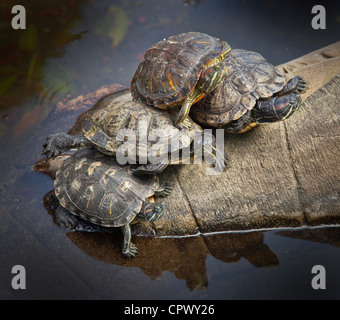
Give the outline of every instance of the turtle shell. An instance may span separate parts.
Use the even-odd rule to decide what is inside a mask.
[[[128,90],[126,93],[118,95],[110,95],[98,102],[103,104],[103,108],[98,107],[99,109],[86,124],[83,130],[84,136],[94,144],[100,151],[109,155],[117,155],[118,149],[127,160],[138,160],[139,164],[143,160],[149,159],[150,155],[154,155],[158,157],[168,157],[170,151],[173,153],[189,146],[194,139],[197,132],[202,132],[203,130],[200,126],[193,122],[193,128],[188,130],[179,130],[173,125],[176,115],[175,111],[160,110],[136,101],[132,100],[130,92]],[[173,161],[177,160],[174,156]]]
[[[271,64],[264,59],[259,53],[238,49],[232,50],[224,61],[227,66],[227,75],[216,89],[196,104],[190,115],[199,122],[214,127],[220,127],[234,120],[238,119],[255,106],[257,100],[261,98],[268,98],[282,89],[285,83],[285,78],[283,74]]]
[[[55,187],[55,193],[61,205],[71,213],[91,222],[100,225],[110,227],[117,227],[130,223],[140,211],[144,200],[153,195],[155,190],[159,187],[159,181],[156,175],[149,175],[137,176],[132,174],[130,166],[121,166],[111,157],[106,156],[98,152],[94,149],[85,148],[75,152],[73,155],[64,161],[61,168],[57,173],[54,183]]]
[[[203,33],[193,32],[189,32],[173,36],[163,40],[157,43],[145,52],[144,56],[140,62],[134,75],[131,81],[130,90],[134,99],[156,107],[165,109],[169,106],[177,105],[192,91],[200,77],[201,73],[206,65],[213,59],[217,57],[226,50],[226,46],[230,48],[228,44],[216,38]]]

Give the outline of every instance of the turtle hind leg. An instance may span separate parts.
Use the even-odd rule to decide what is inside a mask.
[[[298,110],[301,102],[301,97],[299,93],[292,92],[292,93],[281,96],[275,96],[268,99],[262,100],[257,102],[256,106],[252,109],[252,116],[255,122],[259,123],[259,124],[275,122],[289,118],[294,112]]]
[[[125,256],[129,258],[134,257],[137,253],[137,248],[131,241],[131,228],[129,224],[127,224],[123,226],[122,225],[121,229],[123,233],[124,238],[123,243],[123,247],[122,254]]]
[[[48,136],[43,144],[43,154],[48,158],[54,158],[72,148],[79,148],[85,146],[90,146],[90,142],[82,135],[77,135],[73,136],[63,133],[59,133],[55,134],[52,134]]]
[[[303,78],[302,76],[294,76],[294,77],[290,79],[284,87],[278,92],[275,94],[280,96],[294,92],[301,93],[305,92],[307,89],[307,83]]]
[[[158,197],[164,197],[168,196],[172,192],[172,188],[169,184],[165,183],[161,184],[157,190],[156,189],[154,195]]]

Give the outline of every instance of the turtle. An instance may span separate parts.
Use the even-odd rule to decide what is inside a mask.
[[[241,49],[232,49],[224,61],[227,68],[227,75],[215,89],[208,95],[198,102],[190,114],[193,119],[201,124],[217,128],[222,128],[226,131],[232,133],[242,133],[260,124],[273,122],[289,118],[299,108],[301,100],[301,93],[307,89],[307,82],[300,76],[293,76],[287,83],[284,75],[261,55],[259,53]]]
[[[206,34],[198,32],[188,32],[172,36],[157,43],[146,51],[135,72],[131,80],[130,89],[132,95],[134,99],[161,109],[168,109],[181,104],[181,107],[174,124],[180,129],[189,128],[193,123],[187,119],[191,106],[205,95],[214,89],[226,74],[226,68],[223,62],[231,49],[230,45],[226,42]]]
[[[190,155],[199,154],[196,150],[204,150],[205,160],[215,165],[216,169],[222,172],[228,163],[228,158],[223,148],[216,148],[216,140],[212,133],[205,130],[190,119],[193,128],[186,130],[179,130],[173,125],[174,112],[166,110],[160,110],[133,100],[128,89],[124,92],[106,96],[97,103],[97,110],[87,122],[84,127],[81,134],[71,136],[64,133],[58,133],[49,135],[43,144],[43,153],[49,158],[58,156],[72,148],[93,147],[105,154],[116,157],[117,161],[122,164],[127,163],[135,165],[134,170],[135,174],[156,174],[162,172],[169,164],[177,164],[182,163],[184,158],[190,161]]]
[[[60,206],[58,206],[55,213],[56,223],[69,229],[74,229],[79,222],[79,218],[104,227],[121,227],[124,237],[122,253],[127,257],[134,257],[137,252],[137,248],[131,241],[131,229],[130,224],[138,220],[136,216],[149,222],[154,222],[164,214],[166,207],[164,203],[153,203],[153,196],[168,196],[173,189],[167,184],[160,185],[157,175],[145,175],[137,176],[133,174],[130,165],[119,165],[114,158],[105,155],[92,148],[83,148],[75,152],[62,163],[61,167],[57,172],[54,182],[55,194],[59,201]]]

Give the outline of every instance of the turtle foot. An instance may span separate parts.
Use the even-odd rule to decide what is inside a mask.
[[[296,86],[295,92],[298,93],[302,93],[306,91],[308,88],[306,79],[305,81],[302,76],[298,76],[298,82]]]
[[[63,227],[69,230],[75,230],[77,226],[79,223],[78,219],[64,208],[61,206],[59,206],[56,210],[54,216],[55,219],[55,223],[59,226]]]
[[[155,196],[161,197],[165,197],[169,195],[170,195],[171,191],[172,193],[173,188],[169,185],[165,183],[163,184],[161,184],[157,190],[155,192]]]
[[[193,125],[191,121],[187,118],[181,122],[176,122],[175,125],[178,129],[182,130],[185,129],[183,130],[188,130],[193,129]]]
[[[128,246],[127,247],[123,249],[122,253],[125,257],[130,258],[135,257],[135,256],[138,252],[137,253],[137,248],[134,244],[130,242]]]
[[[46,156],[48,159],[53,158],[54,160],[54,158],[70,149],[73,144],[74,140],[73,137],[67,134],[63,133],[58,133],[56,134],[52,134],[48,136],[42,146],[43,146],[43,150],[42,154]]]

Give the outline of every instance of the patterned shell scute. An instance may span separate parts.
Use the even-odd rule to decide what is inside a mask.
[[[224,46],[221,40],[205,34],[196,32],[190,32],[173,36],[157,43],[146,51],[131,81],[130,90],[134,99],[157,107],[177,104],[189,94],[196,84],[205,65],[211,60],[219,55],[222,51]]]
[[[83,132],[85,137],[95,144],[98,150],[109,155],[116,155],[118,149],[127,153],[123,155],[130,160],[134,160],[142,158],[147,159],[151,149],[159,148],[159,152],[155,151],[157,156],[168,156],[169,146],[172,141],[187,141],[177,146],[179,150],[190,145],[195,136],[196,132],[202,132],[203,130],[200,126],[192,122],[194,127],[189,130],[178,130],[173,124],[175,113],[171,111],[163,110],[159,110],[139,102],[132,100],[130,91],[117,97],[111,96],[110,99],[105,101],[106,107],[96,112],[85,126]]]
[[[81,149],[76,152],[69,158],[65,160],[61,168],[57,173],[55,183],[55,192],[62,206],[72,213],[84,219],[96,224],[109,227],[116,227],[124,225],[131,222],[140,211],[144,200],[153,195],[159,184],[158,178],[153,175],[136,176],[132,174],[129,166],[121,166],[111,157],[106,156],[92,149]]]
[[[259,53],[238,49],[233,49],[229,54],[225,60],[227,67],[227,76],[219,86],[209,95],[197,103],[195,109],[192,113],[194,118],[203,123],[216,127],[223,125],[239,118],[254,107],[258,98],[268,98],[283,88],[285,81],[283,74],[263,58]]]

